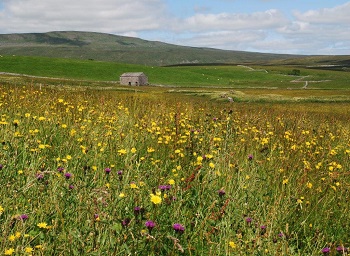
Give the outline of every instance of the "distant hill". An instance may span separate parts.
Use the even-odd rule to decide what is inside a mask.
[[[154,41],[149,41],[136,38],[100,33],[88,32],[78,32],[65,32],[32,33],[16,34],[4,34],[0,35],[0,55],[40,56],[64,58],[68,58],[103,61],[108,61],[124,63],[161,66],[181,64],[226,63],[256,63],[263,64],[272,61],[283,61],[290,59],[298,59],[304,56],[280,54],[257,53],[251,52],[222,50],[209,48],[188,47],[175,45]]]

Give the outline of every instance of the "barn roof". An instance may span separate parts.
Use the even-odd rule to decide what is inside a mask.
[[[123,77],[135,77],[144,76],[146,75],[142,72],[126,72],[128,73],[124,73],[120,76]]]

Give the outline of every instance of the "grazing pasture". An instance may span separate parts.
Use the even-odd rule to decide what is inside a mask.
[[[307,89],[342,90],[349,90],[350,72],[344,71],[338,71],[322,70],[306,68],[305,65],[295,66],[283,66],[279,65],[269,66],[257,66],[253,64],[248,66],[234,64],[230,65],[184,66],[176,66],[166,67],[124,64],[112,62],[103,62],[87,60],[57,59],[41,57],[4,56],[0,58],[0,72],[5,72],[16,73],[34,76],[59,78],[64,79],[84,80],[82,84],[87,80],[91,81],[118,82],[121,74],[128,72],[143,72],[148,76],[150,85],[170,87],[201,88],[212,89],[212,88],[241,89],[303,89],[307,80]],[[294,70],[299,70],[298,75],[292,75]]]
[[[111,83],[44,79],[2,76],[0,87],[0,190],[0,253],[7,255],[321,255],[330,251],[330,255],[346,255],[349,246],[350,132],[350,106],[347,100],[339,103],[292,102],[233,102],[215,100],[192,93],[176,91],[170,94],[169,88],[157,87],[133,88],[122,87],[118,89]],[[215,85],[219,87],[234,87],[234,83],[228,84],[237,70],[245,70],[245,67],[173,67],[160,69],[165,77],[153,78],[156,83],[163,83],[167,77],[172,85],[176,80],[183,85]],[[263,81],[267,73],[270,77],[263,86],[270,86],[274,83],[288,87],[293,79],[280,71],[252,72],[239,78],[245,94],[254,95],[255,91],[246,88],[256,81]],[[113,80],[110,74],[101,73],[109,64],[95,73],[88,71],[89,62],[82,62],[83,69],[71,68],[70,78],[88,78],[92,80]],[[7,72],[24,73],[43,76],[55,76],[68,78],[66,74],[59,75],[59,69],[48,67],[26,73],[27,64],[18,70],[7,67]],[[210,88],[204,94],[214,95],[228,91]],[[314,70],[301,70],[310,74],[319,79],[320,73]],[[287,94],[303,94],[305,91],[281,90]],[[151,67],[145,67],[145,73],[152,77]],[[316,97],[321,102],[325,91]],[[345,89],[344,85],[339,82],[336,86]],[[187,76],[178,76],[177,71]],[[341,73],[340,80],[347,74]]]

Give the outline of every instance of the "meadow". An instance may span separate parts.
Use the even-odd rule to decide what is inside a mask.
[[[216,100],[186,92],[171,92],[163,88],[106,89],[110,84],[103,84],[95,89],[80,82],[74,86],[72,81],[59,81],[60,85],[40,86],[48,81],[4,76],[0,85],[0,171],[2,178],[0,182],[0,253],[4,255],[348,255],[350,222],[349,218],[350,121],[350,106],[348,101],[335,103],[299,102],[232,102]],[[294,95],[305,92],[283,90]],[[325,95],[322,90],[318,99]]]

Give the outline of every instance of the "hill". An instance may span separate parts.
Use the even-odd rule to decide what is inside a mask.
[[[169,44],[161,42],[144,40],[137,38],[90,32],[81,32],[68,31],[64,32],[33,33],[15,34],[4,34],[0,35],[0,55],[41,56],[47,57],[68,58],[87,60],[109,61],[123,63],[162,66],[180,64],[223,63],[258,63],[262,64],[271,61],[279,61],[292,58],[297,59],[304,56],[280,54],[257,53],[251,52],[222,50],[207,48],[189,47]]]

